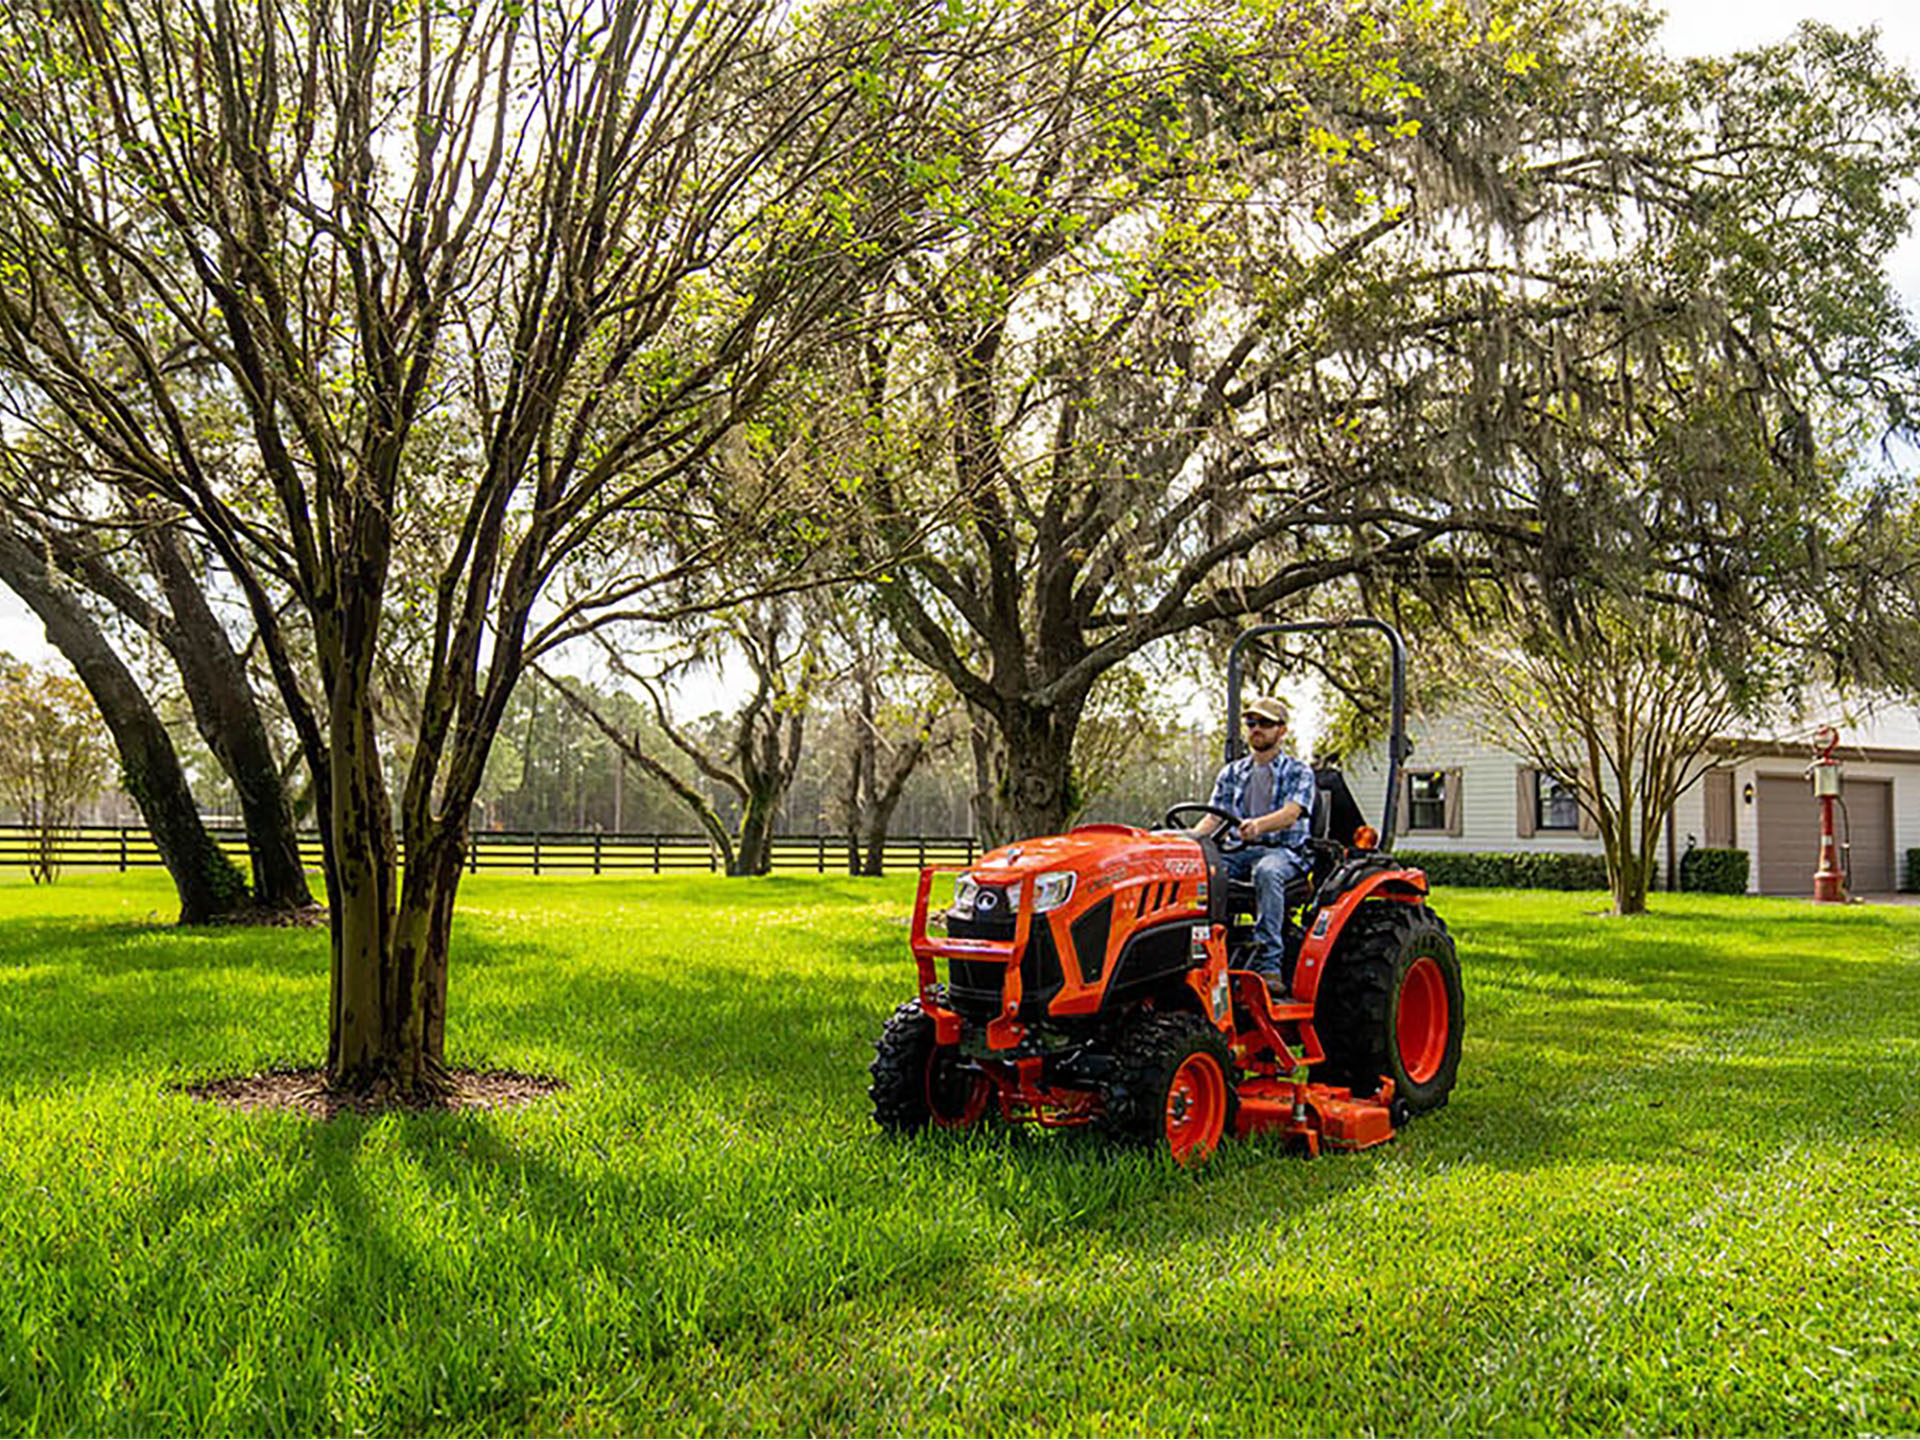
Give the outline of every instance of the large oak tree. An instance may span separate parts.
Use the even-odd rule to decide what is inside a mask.
[[[896,218],[873,183],[912,114],[873,91],[862,65],[879,48],[903,54],[938,12],[880,6],[794,8],[755,0],[612,0],[604,5],[144,0],[112,7],[52,0],[10,8],[0,28],[0,360],[16,392],[59,419],[35,434],[68,469],[175,506],[193,522],[242,592],[313,773],[324,845],[334,953],[328,1066],[337,1085],[419,1095],[442,1087],[450,929],[471,807],[500,718],[527,664],[611,615],[648,615],[669,581],[704,563],[698,460],[750,410],[774,368],[838,311],[843,294],[894,241]],[[385,776],[375,674],[389,615],[422,617],[427,641],[397,796]]]
[[[1864,39],[1811,29],[1796,42],[1722,66],[1679,67],[1651,49],[1654,20],[1632,9],[1511,5],[1288,7],[1252,16],[1126,4],[1080,15],[1073,46],[1035,47],[949,111],[952,204],[967,217],[958,237],[905,258],[880,309],[904,319],[856,361],[871,432],[868,535],[951,499],[961,511],[882,591],[904,644],[947,678],[994,731],[999,836],[1056,831],[1076,809],[1072,743],[1096,682],[1143,650],[1249,617],[1414,594],[1441,605],[1480,582],[1532,573],[1555,605],[1581,576],[1616,562],[1682,571],[1732,597],[1753,577],[1755,524],[1776,544],[1819,490],[1806,421],[1820,403],[1872,403],[1899,422],[1912,351],[1883,276],[1915,163],[1913,90]],[[1648,465],[1641,387],[1663,388],[1662,412],[1721,408],[1712,436],[1763,458],[1764,472],[1717,463],[1696,443],[1682,465]],[[1668,426],[1660,438],[1678,457],[1688,439]]]

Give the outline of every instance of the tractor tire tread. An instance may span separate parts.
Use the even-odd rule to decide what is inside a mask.
[[[1465,1015],[1456,948],[1443,920],[1426,905],[1384,900],[1362,903],[1348,921],[1320,987],[1315,1024],[1327,1057],[1316,1076],[1364,1095],[1374,1093],[1382,1076],[1396,1078],[1396,1096],[1413,1115],[1444,1107],[1456,1082]],[[1440,1069],[1424,1084],[1413,1084],[1403,1073],[1395,1037],[1394,1004],[1404,961],[1423,954],[1440,964],[1449,995],[1449,1037]]]
[[[1227,1115],[1223,1133],[1231,1132],[1235,1107],[1232,1061],[1226,1037],[1195,1014],[1178,1011],[1143,1015],[1128,1027],[1116,1057],[1117,1076],[1105,1088],[1106,1130],[1128,1144],[1148,1146],[1165,1141],[1163,1107],[1174,1072],[1185,1059],[1199,1049],[1214,1056],[1227,1082]]]
[[[916,1134],[931,1124],[932,1116],[926,1093],[926,1070],[935,1040],[935,1025],[916,997],[900,1004],[885,1022],[875,1046],[875,1056],[869,1067],[872,1078],[868,1093],[874,1107],[873,1119],[882,1129],[904,1134]]]

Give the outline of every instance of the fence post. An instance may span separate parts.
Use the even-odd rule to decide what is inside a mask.
[[[118,841],[118,866],[120,873],[125,874],[128,869],[128,844],[127,827],[121,826],[119,830]]]
[[[533,874],[537,877],[541,872],[541,832],[535,831],[533,839]]]
[[[593,874],[598,877],[601,873],[602,835],[596,831],[594,838],[593,865]]]
[[[652,837],[652,872],[657,875],[661,873],[662,866],[661,847],[661,837],[657,834]]]
[[[967,862],[970,867],[973,862],[975,857],[975,841],[973,835],[968,835],[966,844]]]
[[[484,832],[475,830],[471,833],[468,858],[469,864],[469,874],[477,874],[479,867],[479,852]]]
[[[918,837],[918,863],[920,868],[924,870],[927,864],[926,853],[926,844],[925,837]]]
[[[717,850],[709,840],[708,850],[709,856],[709,869],[710,873],[717,873],[718,867],[718,859]]]
[[[826,870],[826,837],[823,833],[817,836],[818,844],[817,873],[824,874]]]

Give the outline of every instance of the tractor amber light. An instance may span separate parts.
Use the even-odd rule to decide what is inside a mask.
[[[1355,832],[1353,843],[1356,849],[1365,850],[1372,850],[1377,848],[1379,841],[1378,833],[1372,826],[1362,825]]]

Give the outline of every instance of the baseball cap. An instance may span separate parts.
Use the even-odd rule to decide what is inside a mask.
[[[1240,712],[1242,716],[1252,715],[1284,724],[1290,719],[1287,705],[1277,697],[1269,695],[1254,695],[1245,700],[1241,706]]]

